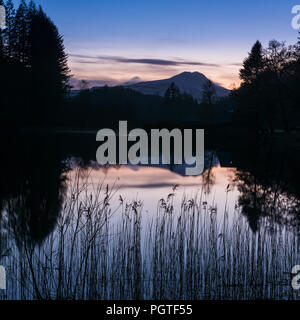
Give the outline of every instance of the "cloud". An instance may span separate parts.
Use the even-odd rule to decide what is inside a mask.
[[[74,77],[71,78],[69,82],[73,89],[78,90],[76,89],[81,89],[82,85],[83,85],[82,81],[86,81],[85,86],[88,88],[97,87],[101,87],[106,85],[110,86],[123,85],[125,86],[137,83],[142,81],[141,77],[136,76],[126,81],[120,81],[113,79],[109,78],[105,79],[91,79],[93,80],[85,79],[81,79]]]
[[[131,85],[142,81],[143,80],[139,77],[137,76],[130,79],[130,80],[123,83],[123,85],[128,86],[126,85]]]
[[[114,86],[120,84],[117,80],[111,79],[101,79],[97,80],[81,79],[73,77],[73,78],[70,79],[69,84],[73,87],[71,88],[75,90],[82,89],[82,82],[83,80],[86,81],[85,86],[88,88],[97,87],[101,87],[106,85],[110,86]]]
[[[134,58],[136,59],[131,58],[112,56],[94,56],[74,54],[69,54],[69,56],[74,58],[78,58],[81,60],[76,60],[77,63],[88,64],[98,64],[104,61],[108,61],[121,63],[132,64],[144,64],[148,65],[169,66],[175,66],[190,65],[197,66],[216,67],[220,67],[220,65],[203,62],[196,61],[180,60],[181,59],[175,60],[160,59],[138,58]]]
[[[236,66],[240,67],[244,65],[243,64],[238,62],[236,63],[232,63],[227,65],[230,66]]]

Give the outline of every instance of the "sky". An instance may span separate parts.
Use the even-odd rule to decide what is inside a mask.
[[[69,55],[69,64],[74,78],[87,80],[96,84],[113,84],[129,81],[135,82],[168,78],[184,71],[199,71],[212,80],[228,88],[239,84],[239,70],[244,59],[247,55],[255,41],[260,40],[265,47],[272,38],[292,44],[297,41],[298,32],[291,27],[293,5],[300,4],[300,0],[253,0],[249,1],[235,0],[212,0],[208,1],[196,0],[90,0],[83,1],[69,0],[39,0],[35,2],[41,4],[45,12],[53,19],[64,39],[66,50]]]

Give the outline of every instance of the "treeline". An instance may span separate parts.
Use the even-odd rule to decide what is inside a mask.
[[[299,102],[300,82],[300,41],[294,45],[286,47],[285,43],[271,40],[267,48],[263,48],[261,43],[258,40],[254,45],[248,57],[244,60],[243,67],[240,71],[240,77],[242,81],[241,87],[233,92],[232,98],[236,101],[237,108],[235,110],[233,117],[234,124],[241,127],[246,127],[250,130],[263,133],[272,133],[279,130],[287,132],[300,128],[300,106]]]
[[[0,0],[0,5],[4,5],[6,10],[6,28],[0,31],[0,89],[1,99],[0,114],[1,128],[27,126],[44,126],[57,124],[68,88],[69,70],[67,64],[67,56],[64,49],[63,40],[59,33],[57,28],[51,20],[44,12],[41,7],[37,8],[33,1],[28,3],[24,0],[21,0],[20,5],[15,9],[13,2],[9,0],[4,3]]]
[[[156,95],[146,95],[130,89],[121,86],[111,87],[107,86],[89,89],[83,89],[76,95],[70,98],[66,107],[65,107],[61,118],[63,123],[69,127],[90,128],[107,127],[118,127],[118,120],[127,120],[132,126],[147,126],[168,125],[172,126],[195,122],[207,124],[228,120],[228,106],[225,101],[215,99],[215,91],[210,93],[205,89],[203,95],[207,95],[211,98],[203,99],[202,103],[198,103],[191,95],[181,92],[176,85],[172,83],[163,97]]]
[[[179,122],[183,119],[187,119],[187,116],[198,116],[199,112],[197,102],[190,96],[181,94],[176,86],[171,86],[166,95],[166,97],[162,97],[154,95],[146,95],[130,89],[121,86],[111,87],[106,86],[96,88],[81,90],[79,94],[70,99],[63,116],[63,122],[70,126],[76,126],[82,128],[117,127],[119,120],[127,120],[131,125],[138,126],[152,125],[162,123],[170,123]]]

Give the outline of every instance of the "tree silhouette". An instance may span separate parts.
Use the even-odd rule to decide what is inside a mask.
[[[4,63],[4,41],[3,36],[4,32],[1,28],[0,26],[0,67],[3,67]],[[4,6],[3,0],[0,0],[0,6]],[[2,68],[1,69],[2,71]]]
[[[6,55],[9,59],[13,57],[13,52],[12,52],[15,39],[14,38],[14,33],[15,13],[14,5],[12,1],[13,0],[7,0],[5,4],[6,16],[6,28],[4,32],[4,40]]]
[[[275,129],[283,129],[288,133],[291,127],[295,127],[299,126],[299,105],[298,100],[300,67],[299,66],[300,49],[299,43],[293,46],[287,47],[285,43],[272,40],[267,48],[263,49],[261,44],[257,41],[254,45],[248,57],[244,60],[243,67],[240,71],[240,77],[242,81],[241,87],[235,91],[235,95],[238,107],[236,109],[233,118],[234,122],[255,131],[259,133],[273,133]]]
[[[16,12],[13,31],[13,43],[11,43],[13,54],[14,59],[19,62],[25,65],[28,63],[28,52],[29,48],[28,37],[29,27],[27,19],[28,17],[28,8],[26,2],[22,0]]]
[[[25,0],[21,1],[19,7],[15,11],[12,1],[8,0],[5,5],[7,17],[7,28],[0,35],[0,59],[2,64],[1,73],[2,80],[1,85],[2,96],[1,117],[3,122],[6,127],[11,127],[55,125],[59,116],[60,110],[65,101],[66,95],[68,88],[69,70],[67,64],[67,56],[64,50],[63,40],[54,24],[51,20],[43,11],[41,7],[37,8],[32,0],[28,5]]]
[[[244,81],[242,82],[250,84],[254,81],[255,81],[264,68],[263,49],[261,44],[258,40],[253,46],[249,55],[244,61],[243,63],[243,67],[240,71],[240,78]]]
[[[68,88],[67,84],[69,77],[69,69],[67,65],[67,56],[64,51],[63,39],[59,34],[57,28],[47,15],[44,13],[40,7],[37,11],[34,7],[31,12],[29,40],[30,42],[30,53],[29,62],[31,67],[32,87],[32,95],[31,100],[35,109],[36,121],[43,124],[48,124],[55,121],[65,96]]]
[[[290,58],[292,57],[291,53],[285,45],[284,42],[279,42],[275,40],[271,40],[266,51],[266,64],[268,72],[270,73],[273,79],[271,84],[273,88],[276,95],[279,107],[281,112],[283,124],[285,131],[288,132],[289,130],[289,122],[287,113],[286,100],[287,102],[285,83],[284,85],[286,75],[287,67],[290,62]]]
[[[211,124],[216,122],[216,109],[215,104],[217,100],[216,97],[216,91],[214,83],[210,80],[208,79],[205,83],[203,87],[202,99],[201,104],[202,114],[202,118],[203,118]]]
[[[246,115],[248,116],[248,120],[252,128],[252,122],[254,128],[259,131],[260,127],[260,119],[261,101],[259,95],[259,90],[261,89],[259,79],[260,74],[263,72],[264,66],[263,49],[261,44],[258,40],[252,48],[250,53],[248,57],[243,61],[243,67],[240,71],[240,77],[243,82],[242,85],[241,96],[245,105],[250,104],[250,109],[248,106],[246,109]]]
[[[180,93],[180,89],[176,86],[174,82],[173,81],[166,91],[165,95],[165,99],[167,103],[172,102],[179,99],[181,95]]]
[[[215,98],[216,92],[215,87],[212,81],[208,79],[206,83],[204,84],[203,89],[202,102],[208,104],[208,105],[212,105]]]

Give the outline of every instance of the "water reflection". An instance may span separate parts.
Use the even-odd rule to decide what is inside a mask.
[[[261,218],[268,217],[271,230],[274,223],[288,225],[299,233],[300,217],[300,190],[298,180],[300,176],[299,159],[299,154],[294,151],[286,149],[280,153],[276,152],[272,146],[267,147],[263,152],[254,152],[247,155],[247,157],[239,157],[237,165],[238,169],[235,174],[232,180],[233,185],[237,187],[240,194],[238,201],[244,215],[246,216],[251,227],[254,231],[258,230]]]
[[[13,232],[17,238],[25,238],[27,242],[40,243],[53,229],[60,211],[65,191],[65,173],[77,166],[93,169],[92,176],[95,181],[105,178],[106,183],[110,185],[117,182],[118,187],[131,201],[138,195],[145,201],[155,203],[160,199],[160,195],[166,195],[172,186],[179,185],[182,192],[192,192],[201,188],[209,199],[209,195],[220,207],[224,206],[228,192],[234,193],[230,201],[231,206],[242,206],[242,212],[247,218],[251,227],[255,232],[259,227],[259,221],[261,217],[271,217],[270,223],[285,223],[296,229],[299,227],[300,191],[298,180],[300,168],[297,164],[299,160],[299,152],[288,150],[280,152],[271,147],[261,150],[241,151],[205,151],[205,172],[199,177],[184,177],[184,166],[177,165],[169,166],[164,165],[154,166],[118,166],[99,168],[95,161],[96,142],[91,136],[69,135],[47,135],[41,136],[31,135],[5,140],[3,148],[5,152],[1,158],[2,178],[0,184],[0,207],[2,214],[6,213],[14,229]],[[156,209],[154,204],[148,210]]]
[[[225,232],[231,229],[229,225],[220,230],[218,224],[223,225],[224,217],[234,220],[234,215],[244,216],[253,233],[249,232],[246,225],[242,225],[248,239],[243,239],[242,247],[249,251],[255,242],[255,233],[261,240],[265,232],[276,233],[279,229],[279,234],[270,240],[270,251],[277,241],[282,241],[280,235],[283,229],[285,236],[289,231],[295,236],[299,234],[300,218],[300,191],[298,181],[299,173],[299,152],[288,150],[278,150],[271,147],[257,150],[229,151],[217,150],[205,152],[205,172],[199,177],[184,177],[184,166],[125,166],[99,167],[95,162],[96,141],[90,136],[70,136],[53,135],[37,136],[25,135],[21,138],[11,138],[5,141],[2,149],[6,151],[1,158],[2,177],[0,183],[0,208],[1,212],[0,227],[0,262],[8,256],[10,251],[31,259],[35,253],[36,248],[42,248],[46,252],[53,250],[53,242],[49,248],[49,240],[52,236],[60,240],[60,232],[64,232],[63,220],[70,227],[70,221],[76,217],[69,216],[65,221],[61,214],[66,211],[66,201],[77,200],[76,192],[70,195],[70,183],[76,190],[76,168],[80,167],[86,170],[92,183],[90,188],[84,193],[85,199],[78,200],[76,209],[69,204],[69,214],[74,215],[82,210],[85,216],[90,214],[91,203],[98,197],[93,186],[101,183],[103,196],[101,203],[106,209],[115,210],[120,209],[120,203],[136,203],[125,210],[141,210],[138,220],[146,214],[150,219],[155,216],[160,205],[167,211],[182,212],[183,202],[189,213],[196,204],[188,201],[198,198],[197,204],[208,218],[214,219],[215,212],[221,213],[221,218],[218,223],[212,220],[203,228],[200,220],[193,216],[186,215],[188,225],[182,222],[185,215],[174,217],[174,223],[167,217],[170,227],[167,231],[170,239],[176,239],[178,247],[164,247],[164,255],[173,254],[180,249],[187,256],[191,255],[179,246],[184,245],[186,233],[190,232],[189,244],[193,254],[190,262],[178,260],[177,271],[168,276],[178,281],[177,272],[183,271],[183,278],[196,271],[192,266],[196,258],[201,260],[200,266],[205,267],[205,251],[201,257],[199,243],[194,240],[205,241],[206,250],[215,250],[215,256],[209,258],[211,264],[221,252],[227,257],[226,263],[233,263],[231,253],[224,247],[225,252],[219,251],[209,239],[214,239],[218,245]],[[132,257],[131,268],[137,282],[129,284],[138,296],[141,289],[136,283],[141,281],[134,268],[138,255],[147,264],[147,256],[141,248]],[[131,229],[131,222],[138,217],[128,215],[127,227],[121,233],[129,239],[133,236],[134,241],[142,242],[140,230]],[[157,278],[153,288],[147,289],[149,295],[161,299],[157,292],[174,292],[174,297],[177,289],[169,284],[163,289]],[[59,251],[65,246],[70,249],[71,237],[66,243],[54,242],[61,255],[57,263],[64,270],[64,254]],[[99,230],[108,232],[108,212],[99,223]],[[113,253],[122,243],[124,253],[129,250],[121,238],[111,248]],[[94,245],[105,258],[107,253],[104,243]],[[298,240],[286,242],[287,252],[294,250]],[[42,297],[42,293],[29,295],[16,291],[18,297]],[[163,257],[159,257],[162,271],[173,261],[164,262]],[[216,275],[204,275],[214,282],[209,285],[218,286]],[[209,288],[200,288],[198,299],[209,292]],[[104,195],[115,185],[114,198]],[[104,290],[109,298],[109,290],[114,290],[108,283]],[[19,253],[11,247],[11,238],[15,241]],[[61,282],[57,298],[64,296]],[[182,298],[185,294],[183,283],[179,288]],[[287,262],[282,261],[284,271],[290,267]],[[30,270],[37,268],[41,261],[37,260]],[[158,202],[163,199],[172,199],[172,203]],[[202,275],[197,274],[198,280],[203,282]],[[176,186],[176,198],[171,191]],[[198,230],[203,230],[204,235],[196,234]],[[56,274],[57,278],[63,280],[62,274]],[[255,270],[267,267],[257,265]],[[139,199],[143,202],[142,206],[137,205]],[[236,233],[234,241],[240,241]],[[242,261],[246,262],[249,256],[245,256]],[[74,261],[82,258],[75,255]],[[227,298],[232,298],[231,294],[227,292]],[[142,272],[150,272],[146,267]],[[299,251],[296,246],[296,257]],[[196,230],[191,226],[198,226]]]
[[[64,178],[62,174],[66,169],[63,163],[60,155],[54,144],[50,146],[39,139],[21,139],[11,138],[10,140],[6,140],[2,150],[5,150],[1,159],[2,176],[0,186],[0,206],[2,215],[8,219],[8,224],[11,228],[18,245],[22,246],[22,242],[37,244],[41,243],[55,227],[60,210],[65,190]]]

